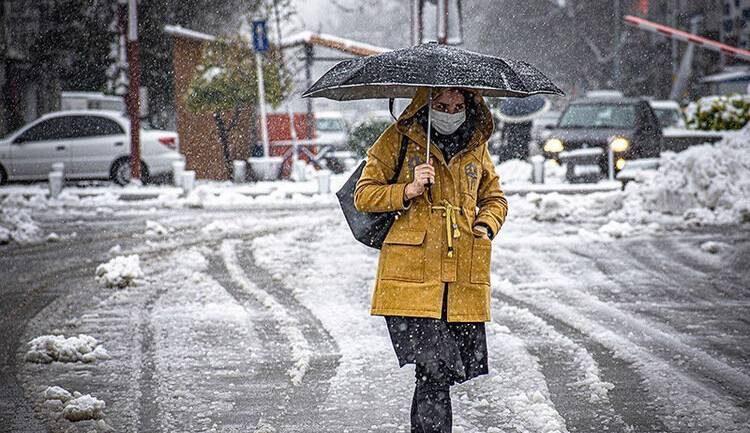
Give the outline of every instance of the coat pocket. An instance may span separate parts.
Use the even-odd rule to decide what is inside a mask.
[[[381,252],[382,265],[381,270],[381,279],[405,281],[420,282],[424,282],[425,255],[424,242],[426,231],[391,230],[385,239]]]
[[[491,241],[478,237],[474,237],[473,241],[471,267],[470,278],[470,282],[476,284],[483,284],[490,285],[490,280],[491,247]]]

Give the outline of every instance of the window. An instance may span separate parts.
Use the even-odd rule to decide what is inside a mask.
[[[671,127],[680,127],[684,126],[681,113],[679,110],[673,109],[654,109],[654,113],[655,113],[659,121],[659,123],[662,128]]]
[[[321,118],[316,120],[316,127],[318,131],[327,132],[344,132],[346,129],[346,125],[342,119],[332,118]]]
[[[724,29],[725,33],[731,33],[733,29],[733,20],[729,19],[725,20],[724,21]]]
[[[576,104],[568,107],[561,119],[559,125],[562,128],[618,128],[629,129],[634,127],[635,123],[635,106],[630,104],[626,105],[616,104]]]
[[[80,138],[124,134],[124,130],[114,121],[105,117],[95,116],[76,116],[72,118],[72,128],[74,132],[74,138]]]
[[[14,143],[34,142],[39,141],[58,140],[70,138],[73,134],[73,129],[71,123],[71,117],[65,116],[60,117],[55,117],[41,122],[22,133],[19,137],[14,140]]]

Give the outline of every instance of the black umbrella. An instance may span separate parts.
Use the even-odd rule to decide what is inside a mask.
[[[564,95],[542,72],[525,62],[498,58],[432,42],[371,56],[343,61],[326,72],[316,83],[303,93],[302,97],[323,97],[339,101],[376,98],[412,98],[419,87],[459,87],[475,90],[485,96],[504,97],[523,97],[539,94]],[[430,143],[431,118],[428,113],[427,139]],[[429,161],[429,144],[426,157]],[[430,104],[433,95],[430,90]]]
[[[539,115],[549,110],[551,104],[548,99],[540,95],[533,95],[525,98],[511,98],[503,99],[500,103],[498,111],[496,113],[501,120],[507,123],[521,123],[528,122]]]
[[[563,95],[564,93],[536,68],[525,62],[489,56],[433,42],[371,56],[343,61],[332,68],[304,93],[302,97],[323,97],[335,100],[349,100],[379,98],[412,98],[418,87],[459,87],[477,90],[484,96],[505,97],[523,97],[536,94],[546,94]]]

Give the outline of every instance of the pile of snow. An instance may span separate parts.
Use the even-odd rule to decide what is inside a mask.
[[[722,242],[712,241],[707,241],[700,244],[700,249],[704,252],[711,254],[717,254],[729,248],[728,244]]]
[[[597,231],[601,234],[609,236],[613,238],[619,238],[626,237],[630,235],[636,231],[633,226],[627,222],[610,221],[610,222],[600,227]]]
[[[632,236],[644,230],[650,230],[658,224],[684,224],[689,226],[699,224],[733,224],[750,222],[750,134],[750,129],[730,134],[717,143],[694,146],[680,153],[664,152],[660,158],[658,170],[643,170],[636,173],[634,181],[628,183],[624,191],[601,192],[586,194],[530,193],[523,197],[513,196],[509,198],[509,218],[527,218],[548,222],[593,223],[603,225],[598,233],[612,237]],[[611,220],[618,223],[607,225]]]
[[[32,218],[28,207],[28,201],[24,199],[22,195],[10,195],[1,202],[0,221],[0,244],[6,244],[11,242],[15,242],[19,244],[30,244],[44,242],[46,239],[43,231]]]
[[[241,227],[237,224],[233,222],[229,221],[219,221],[217,220],[205,226],[200,230],[207,235],[237,232],[241,230]]]
[[[518,159],[511,159],[496,166],[496,172],[500,178],[501,185],[524,184],[532,183],[533,169],[533,165],[529,162]],[[547,159],[544,163],[544,178],[546,184],[558,184],[566,182],[566,168],[552,159]]]
[[[122,252],[122,248],[120,244],[116,244],[115,246],[111,247],[108,251],[108,255],[111,257],[117,256],[121,254]]]
[[[622,207],[623,197],[621,192],[607,192],[584,194],[562,194],[555,192],[543,194],[530,193],[521,199],[513,198],[509,208],[509,213],[514,216],[529,217],[536,220],[552,222],[559,221],[579,222],[600,220],[604,222],[610,218],[612,212]]]
[[[546,184],[558,184],[567,182],[566,177],[566,166],[560,164],[553,159],[546,159],[544,166],[544,178]]]
[[[702,223],[713,223],[722,224],[742,222],[750,222],[750,148],[750,131],[744,130],[739,133],[731,135],[716,143],[691,147],[680,153],[666,152],[662,154],[658,171],[654,172],[641,172],[637,175],[636,182],[627,184],[625,207],[636,211],[654,212],[671,215],[683,215],[686,219]]]
[[[135,280],[144,276],[140,266],[139,256],[136,254],[127,256],[117,256],[105,263],[101,264],[97,267],[95,272],[97,281],[101,282],[107,287],[112,287],[123,288],[132,284]]]
[[[35,338],[27,343],[30,347],[29,351],[25,354],[25,360],[29,362],[42,363],[49,363],[54,361],[65,362],[83,362],[88,363],[97,361],[110,359],[110,356],[104,347],[93,337],[84,334],[80,334],[76,337],[72,337],[66,338],[62,335],[45,335]]]
[[[74,422],[86,420],[101,420],[104,416],[103,412],[106,407],[105,402],[94,397],[89,394],[82,394],[78,392],[71,393],[63,388],[57,386],[48,387],[43,393],[45,401],[45,407],[56,412],[61,411],[63,416],[67,419]],[[99,425],[106,426],[106,424],[100,424]]]
[[[165,236],[170,233],[167,228],[161,224],[155,221],[147,220],[146,223],[146,230],[145,235],[148,237],[160,237]]]
[[[523,183],[528,183],[531,181],[532,173],[532,165],[528,162],[518,159],[511,159],[496,166],[496,172],[500,178],[500,179],[503,184]]]

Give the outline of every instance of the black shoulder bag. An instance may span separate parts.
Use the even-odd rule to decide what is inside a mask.
[[[354,205],[354,194],[357,182],[361,176],[367,161],[360,162],[360,164],[347,181],[336,194],[347,222],[356,240],[370,247],[380,249],[387,234],[395,219],[397,211],[389,212],[359,212]],[[397,163],[394,175],[388,183],[391,184],[396,183],[402,168],[408,146],[408,138],[403,134]]]

